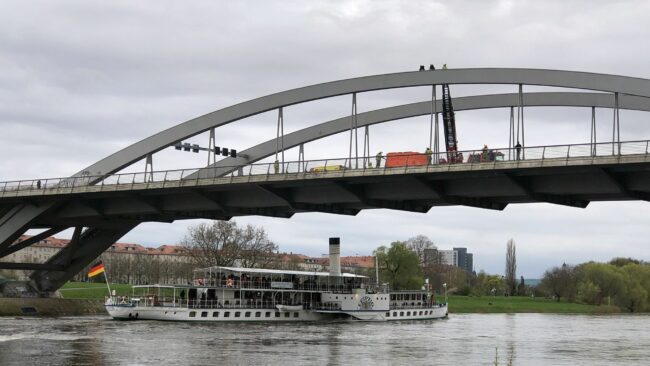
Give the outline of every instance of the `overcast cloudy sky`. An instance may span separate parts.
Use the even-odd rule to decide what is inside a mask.
[[[68,176],[121,148],[178,123],[230,105],[275,92],[316,83],[367,75],[414,70],[422,63],[458,67],[525,67],[588,71],[650,78],[649,1],[275,1],[81,1],[3,1],[0,5],[0,180]],[[617,255],[650,260],[650,203],[644,202],[591,203],[586,210],[542,204],[510,205],[502,213],[463,207],[438,207],[425,214],[370,209],[355,217],[301,213],[290,219],[248,217],[236,221],[264,226],[282,250],[317,255],[327,252],[327,236],[341,236],[343,255],[369,254],[378,246],[420,234],[428,235],[441,249],[463,246],[475,254],[475,269],[502,274],[507,239],[516,239],[520,275],[538,278],[549,266],[593,260],[606,261]],[[589,142],[590,110],[528,109],[526,127],[528,145]],[[508,110],[457,113],[460,149],[480,148],[484,144],[507,147]],[[428,144],[428,119],[424,117],[373,127],[370,134],[373,151],[423,150]],[[267,113],[219,129],[218,143],[241,149],[274,137],[276,114]],[[286,108],[285,127],[287,132],[350,113],[350,96]],[[168,224],[142,224],[120,241],[153,245],[177,243],[197,220]],[[359,112],[427,99],[429,88],[405,90],[359,94]],[[621,112],[622,139],[650,139],[648,114]],[[346,136],[337,136],[307,145],[307,158],[347,156]],[[154,157],[155,169],[201,166],[206,157],[166,150]],[[605,141],[611,130],[611,110],[598,112],[600,140]],[[487,88],[451,87],[454,96],[484,93]],[[207,137],[202,134],[189,141],[207,145]],[[514,87],[498,87],[494,92],[515,91]],[[143,163],[128,169],[143,171]],[[296,158],[295,150],[287,158]]]

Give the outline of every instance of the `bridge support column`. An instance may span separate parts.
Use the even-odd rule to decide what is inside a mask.
[[[350,136],[349,153],[348,168],[352,169],[352,147],[354,143],[355,149],[355,169],[358,169],[358,136],[357,129],[358,131],[357,110],[357,102],[356,93],[353,93],[351,117],[350,118]]]
[[[133,223],[117,225],[114,229],[108,229],[88,228],[82,232],[81,228],[77,228],[70,243],[49,260],[46,264],[52,266],[60,267],[62,270],[55,271],[49,270],[35,271],[30,277],[32,285],[41,296],[48,296],[58,289],[71,279],[80,271],[88,265],[113,244],[137,225]]]
[[[278,110],[278,117],[276,137],[276,144],[275,161],[278,162],[278,157],[279,149],[281,152],[281,171],[283,174],[285,169],[284,164],[285,160],[284,151],[284,139],[283,116],[283,109],[281,106]],[[277,173],[279,172],[274,172]]]
[[[613,115],[612,148],[612,155],[616,155],[616,154],[620,155],[621,151],[620,147],[620,131],[619,98],[619,93],[615,91],[614,96],[614,106]]]
[[[591,156],[595,156],[597,155],[596,146],[597,141],[596,140],[596,119],[595,106],[592,106],[591,111],[591,136],[590,140],[591,148]]]

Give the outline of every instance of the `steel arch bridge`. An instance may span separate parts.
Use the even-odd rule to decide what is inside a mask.
[[[508,203],[543,202],[584,207],[592,200],[650,199],[650,164],[647,141],[621,142],[616,132],[619,128],[618,113],[620,109],[650,112],[650,80],[623,76],[558,70],[488,68],[405,72],[348,79],[298,88],[258,98],[209,113],[160,132],[121,150],[64,179],[42,180],[0,183],[0,259],[65,229],[75,228],[70,244],[43,264],[0,263],[0,268],[34,270],[30,283],[38,293],[46,295],[60,287],[122,236],[144,221],[170,221],[187,218],[228,218],[240,215],[263,215],[289,217],[295,212],[317,211],[352,215],[366,208],[387,208],[423,212],[436,205],[462,205],[502,210]],[[456,111],[510,107],[512,128],[515,107],[521,119],[521,137],[526,160],[491,163],[431,166],[405,169],[366,169],[366,149],[363,158],[352,154],[352,132],[362,127],[424,115],[438,116],[442,103],[434,97],[429,100],[356,114],[356,94],[365,92],[408,87],[436,86],[444,84],[498,84],[519,86],[519,93],[477,95],[453,99]],[[185,171],[174,181],[154,179],[154,173],[133,174],[128,188],[118,182],[125,177],[119,171],[185,139],[260,113],[278,109],[278,130],[282,123],[283,107],[343,95],[353,95],[353,114],[314,125],[243,150],[237,158],[222,160],[203,168]],[[596,144],[595,123],[592,119],[592,140],[589,144],[548,147],[526,147],[523,126],[523,108],[535,106],[583,107],[594,108],[614,109],[612,142]],[[308,161],[282,162],[282,174],[269,174],[271,166],[253,164],[281,151],[332,135],[350,131],[350,155],[340,164],[361,169],[314,173],[307,172]],[[171,209],[152,197],[151,192],[172,196],[181,192],[202,203],[201,208],[177,206]],[[367,187],[374,182],[385,182],[408,187],[413,196],[385,197]],[[247,207],[233,207],[219,197],[252,185],[259,194],[250,195]],[[297,189],[318,190],[323,181],[329,186],[320,191],[322,202],[303,202]],[[574,89],[569,92],[523,93],[523,86],[530,85]],[[473,194],[470,188],[463,188],[478,180],[493,193]],[[15,240],[32,227],[47,230],[20,243]],[[145,207],[144,211],[130,207],[121,211],[116,206],[125,205],[124,200]],[[514,136],[510,133],[511,146],[503,152],[513,155]],[[544,184],[557,178],[561,187]],[[504,192],[496,193],[496,186],[506,187]],[[338,202],[328,202],[329,196],[338,198]],[[266,168],[266,174],[253,174]],[[110,183],[117,176],[117,184]]]

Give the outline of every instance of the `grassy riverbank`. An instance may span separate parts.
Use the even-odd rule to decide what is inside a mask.
[[[450,313],[570,313],[591,314],[614,313],[620,312],[619,308],[612,306],[599,306],[571,303],[563,301],[558,302],[550,299],[523,297],[497,297],[485,296],[481,297],[461,296],[449,296],[449,307]],[[64,299],[103,299],[108,294],[105,283],[69,282],[59,291]],[[111,289],[116,291],[118,296],[131,295],[131,286],[122,284],[112,284]]]
[[[68,282],[59,290],[62,297],[66,299],[99,299],[103,300],[108,294],[106,283],[69,282]],[[117,296],[126,296],[131,295],[131,285],[119,284],[111,284],[111,290],[115,290]]]
[[[519,297],[497,297],[485,296],[481,297],[461,296],[449,296],[449,309],[450,313],[575,313],[588,314],[619,313],[621,310],[614,306],[600,306],[572,303],[562,301],[558,302],[554,300],[541,298]]]

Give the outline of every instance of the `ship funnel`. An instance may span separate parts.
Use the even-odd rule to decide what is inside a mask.
[[[341,276],[340,261],[340,238],[336,237],[330,237],[329,240],[329,248],[330,270],[330,276]]]

